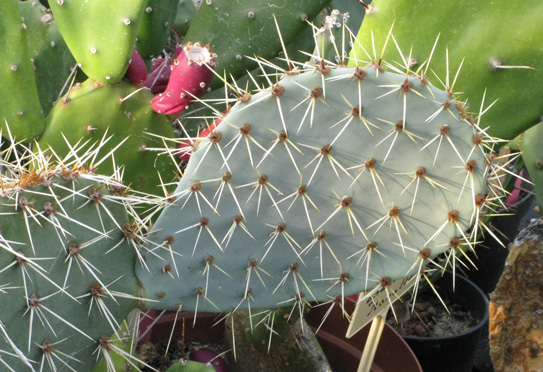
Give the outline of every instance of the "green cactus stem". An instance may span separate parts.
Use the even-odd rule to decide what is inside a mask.
[[[176,17],[174,21],[174,28],[177,33],[184,36],[188,30],[193,19],[197,11],[196,7],[192,0],[178,0],[178,5]]]
[[[27,38],[29,51],[35,70],[37,87],[41,105],[46,116],[51,109],[54,103],[59,97],[64,86],[72,70],[76,64],[75,60],[68,48],[57,27],[50,10],[44,7],[38,1],[34,0],[30,1],[19,2],[20,10],[27,28]]]
[[[177,13],[177,9],[179,4],[179,0],[148,0],[142,18],[137,35],[136,48],[145,60],[146,59],[159,56],[166,45],[168,40],[171,35],[172,30]]]

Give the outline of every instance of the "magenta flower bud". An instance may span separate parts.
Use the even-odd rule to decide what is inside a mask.
[[[172,61],[168,57],[167,59],[161,58],[157,58],[152,60],[151,67],[152,65],[152,72],[148,75],[146,80],[143,82],[142,86],[149,87],[152,93],[155,94],[161,93],[165,91],[167,87],[171,74],[171,67]]]
[[[188,43],[182,49],[171,67],[171,76],[166,90],[153,98],[152,102],[152,106],[155,111],[162,114],[177,114],[182,112],[193,103],[196,99],[201,97],[207,92],[214,75],[213,70],[216,64],[213,60],[214,54],[209,51],[209,46],[202,47],[199,43]]]
[[[153,72],[159,68],[162,67],[163,64],[168,63],[168,65],[171,65],[171,61],[169,58],[165,59],[164,57],[159,57],[157,58],[153,58],[151,61],[151,71]]]
[[[130,63],[127,70],[125,76],[128,80],[137,85],[141,84],[146,80],[147,76],[147,69],[145,63],[143,59],[134,47]]]
[[[208,364],[214,367],[216,372],[229,372],[228,367],[226,363],[222,357],[218,353],[211,349],[207,348],[200,348],[190,354],[189,359],[195,361],[202,363]]]

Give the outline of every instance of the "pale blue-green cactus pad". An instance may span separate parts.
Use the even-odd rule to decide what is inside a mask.
[[[234,308],[273,308],[290,304],[299,299],[327,301],[338,295],[348,295],[373,288],[384,278],[396,279],[415,274],[434,257],[450,248],[452,238],[471,239],[466,232],[474,222],[486,187],[487,165],[482,136],[473,121],[467,121],[464,105],[453,100],[448,93],[431,86],[415,75],[380,71],[370,64],[366,69],[335,67],[330,70],[318,66],[298,74],[288,74],[275,84],[236,104],[207,138],[201,139],[175,192],[176,201],[165,209],[149,235],[152,244],[144,265],[138,265],[137,273],[149,297],[160,301],[155,307],[203,311],[227,311]]]

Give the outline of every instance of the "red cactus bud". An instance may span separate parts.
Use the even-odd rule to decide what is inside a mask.
[[[192,153],[192,148],[197,143],[183,143],[178,146],[178,157],[182,160],[188,161]],[[201,132],[200,132],[198,137],[201,138],[207,137],[216,127],[222,120],[221,118],[217,118],[205,129]]]
[[[214,75],[212,69],[216,66],[213,60],[214,54],[209,52],[209,46],[202,47],[199,43],[188,43],[183,47],[178,56],[174,61],[168,86],[164,92],[154,97],[152,101],[152,106],[155,111],[162,114],[173,114],[180,113],[193,103],[195,99],[203,96],[207,91],[208,87],[212,80]]]
[[[145,63],[143,59],[134,47],[131,60],[127,70],[125,76],[128,80],[137,85],[141,84],[146,80],[147,76],[147,69]]]
[[[222,119],[223,118],[217,118],[206,128],[201,132],[200,131],[199,137],[206,137],[221,123]]]

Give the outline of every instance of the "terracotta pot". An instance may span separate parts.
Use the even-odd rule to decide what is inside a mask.
[[[334,372],[356,372],[357,370],[369,329],[369,325],[349,340],[344,338],[349,322],[337,311],[332,311],[317,334],[318,339],[332,367]],[[386,324],[371,371],[376,372],[423,372],[415,356],[401,336],[394,330]],[[173,338],[181,338],[183,318],[185,319],[185,338],[187,342],[193,340],[205,343],[223,343],[224,327],[220,326],[212,327],[220,319],[221,315],[212,313],[198,313],[196,326],[192,327],[194,314],[181,312],[177,316],[177,320]],[[169,339],[176,313],[167,313],[158,320],[151,331],[151,342],[164,342]],[[318,327],[327,309],[323,306],[312,310],[305,318],[313,328]],[[350,304],[346,304],[349,313],[355,307]]]
[[[334,369],[341,372],[356,372],[361,358],[370,327],[370,324],[349,339],[344,338],[349,324],[338,309],[334,308],[316,335],[326,356]],[[373,372],[419,372],[423,371],[414,353],[403,339],[393,328],[386,324],[381,337],[371,370]],[[326,305],[312,309],[306,316],[307,322],[315,329],[319,326],[326,311]],[[354,303],[346,302],[345,306],[348,313],[352,313],[354,309]]]

